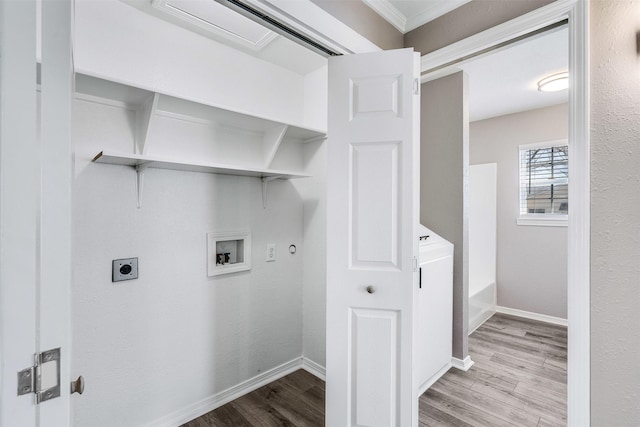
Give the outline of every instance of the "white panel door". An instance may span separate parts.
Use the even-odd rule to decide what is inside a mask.
[[[335,57],[329,60],[329,102],[327,206],[327,382],[326,426],[343,426],[417,426],[417,395],[412,373],[414,308],[417,285],[416,259],[418,248],[417,232],[419,196],[419,147],[418,134],[419,100],[417,84],[419,57],[412,49]]]
[[[71,167],[70,120],[73,75],[71,61],[71,0],[24,0],[20,1],[0,1],[0,363],[0,427],[62,427],[71,425],[69,404],[70,386],[69,377],[70,347],[71,229]],[[60,366],[55,368],[53,362],[46,362],[40,376],[42,388],[52,387],[60,376],[60,397],[46,400],[50,395],[43,393],[43,401],[37,406],[34,393],[18,396],[18,372],[34,365],[34,353],[60,348]],[[40,103],[38,97],[36,74],[36,47],[37,33],[42,35]],[[36,8],[41,7],[38,21]],[[25,373],[23,379],[33,376]]]

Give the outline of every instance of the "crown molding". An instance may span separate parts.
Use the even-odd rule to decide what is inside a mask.
[[[407,17],[387,0],[361,0],[367,5],[403,34],[407,32]]]
[[[430,2],[430,7],[415,15],[410,17],[406,17],[405,33],[417,28],[471,1],[472,0],[441,0],[437,2]],[[379,0],[383,2],[388,0]]]
[[[411,16],[406,15],[396,7],[388,0],[361,0],[367,5],[402,33],[404,34],[461,6],[472,0],[441,0],[426,2],[427,8],[416,14]]]

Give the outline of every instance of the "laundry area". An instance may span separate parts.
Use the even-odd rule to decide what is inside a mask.
[[[526,425],[589,419],[591,364],[571,357],[590,348],[589,288],[574,286],[588,266],[589,245],[575,236],[591,236],[589,217],[577,206],[588,206],[589,146],[573,140],[590,129],[580,112],[588,111],[586,73],[588,50],[574,34],[588,22],[583,2],[569,0],[517,2],[497,11],[485,0],[422,2],[355,0],[26,0],[0,3],[0,411],[0,427],[178,427],[220,422],[234,401],[245,407],[244,422],[259,424],[251,405],[290,423],[292,412],[314,412],[301,425],[399,426],[436,425],[444,420],[513,422],[521,394],[554,401],[552,417],[544,419],[544,406],[527,408]],[[486,62],[472,62],[488,52],[499,54],[552,34],[562,35],[563,68],[572,68],[572,86],[548,104],[477,117],[469,96]],[[489,376],[493,402],[486,411],[473,385]],[[551,169],[550,200],[532,182]],[[517,276],[534,254],[547,268]],[[565,117],[550,132],[525,126]],[[457,377],[469,395],[443,389]],[[503,366],[510,376],[504,391],[495,380]],[[283,406],[274,412],[251,393]],[[546,381],[554,381],[547,397],[541,392]],[[478,27],[463,28],[470,16]]]

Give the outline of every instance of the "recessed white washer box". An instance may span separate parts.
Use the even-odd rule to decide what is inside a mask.
[[[211,232],[207,233],[207,254],[208,276],[213,276],[251,270],[251,233],[247,231],[235,231],[233,232]]]

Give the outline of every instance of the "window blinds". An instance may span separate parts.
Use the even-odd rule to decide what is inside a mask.
[[[520,148],[520,214],[568,214],[568,145],[558,145],[554,146],[531,148]]]

